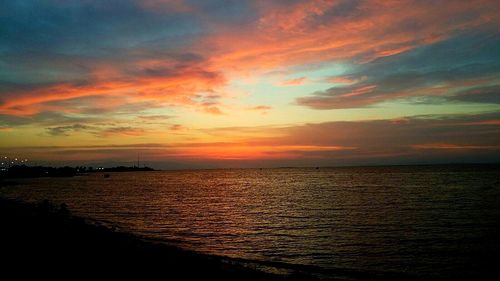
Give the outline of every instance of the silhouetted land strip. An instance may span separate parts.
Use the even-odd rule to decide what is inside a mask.
[[[45,201],[39,204],[31,204],[0,198],[0,247],[3,257],[9,257],[2,262],[2,273],[22,269],[31,270],[42,270],[50,275],[56,275],[62,271],[68,271],[81,274],[104,274],[116,276],[152,276],[156,274],[167,280],[299,280],[312,279],[307,275],[296,273],[288,276],[268,273],[244,266],[237,262],[183,250],[163,244],[144,240],[130,234],[115,231],[99,224],[90,224],[81,218],[70,215],[65,205],[56,208]]]
[[[121,166],[109,168],[105,168],[95,169],[91,167],[53,167],[37,166],[15,165],[0,173],[0,178],[28,178],[51,177],[72,177],[81,174],[97,172],[123,172],[146,171],[156,171],[152,168],[148,167],[137,167],[135,166],[131,167]]]
[[[142,171],[156,171],[152,168],[148,167],[135,167],[117,166],[119,167],[105,168],[104,168],[98,171],[103,172],[125,172]]]

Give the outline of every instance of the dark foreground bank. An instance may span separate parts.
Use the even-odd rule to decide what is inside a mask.
[[[298,272],[286,275],[266,273],[238,263],[182,250],[162,244],[144,240],[132,235],[115,231],[100,225],[88,223],[82,218],[71,216],[65,206],[55,207],[46,202],[31,204],[0,198],[0,246],[2,258],[0,270],[3,275],[13,273],[19,276],[26,274],[34,275],[63,276],[69,273],[71,278],[82,275],[86,276],[141,277],[154,277],[161,280],[309,280],[313,277]]]

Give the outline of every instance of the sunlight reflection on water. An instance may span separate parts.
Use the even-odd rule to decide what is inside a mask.
[[[244,169],[115,173],[106,179],[100,173],[72,178],[22,180],[20,185],[0,191],[4,196],[33,200],[48,199],[56,203],[66,203],[74,213],[114,224],[128,231],[148,237],[168,241],[182,247],[207,253],[232,257],[316,266],[322,269],[342,268],[369,271],[405,272],[419,274],[426,273],[431,274],[436,266],[443,270],[451,270],[467,265],[477,258],[477,253],[485,253],[492,242],[498,244],[500,220],[500,203],[499,172],[498,168],[459,169],[451,167],[381,167],[377,168],[273,169]]]

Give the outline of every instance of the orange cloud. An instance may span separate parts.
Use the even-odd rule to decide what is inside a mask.
[[[302,85],[307,81],[307,78],[305,77],[301,77],[299,78],[286,80],[281,83],[281,85],[287,86],[291,86]]]
[[[402,47],[390,48],[386,50],[376,51],[375,51],[373,55],[369,55],[365,57],[362,61],[363,63],[367,63],[380,58],[396,55],[410,50],[414,49],[414,46],[400,46]],[[437,38],[436,40],[424,40],[423,43],[426,44],[432,44],[438,42]]]
[[[185,48],[187,53],[198,54],[200,58],[173,57],[156,50],[159,54],[156,58],[153,51],[139,47],[128,50],[122,54],[123,60],[118,59],[101,61],[97,59],[71,58],[78,65],[83,64],[89,76],[84,84],[63,82],[48,86],[41,86],[34,89],[11,92],[0,105],[0,113],[14,115],[31,115],[51,108],[45,103],[92,96],[108,96],[134,103],[149,101],[162,105],[178,105],[200,107],[191,98],[201,93],[212,92],[227,84],[226,78],[244,73],[265,72],[297,65],[351,59],[363,64],[384,57],[396,55],[426,44],[433,44],[468,29],[483,25],[498,25],[500,4],[496,1],[479,0],[465,1],[446,1],[430,7],[427,2],[413,1],[387,1],[375,0],[349,4],[340,1],[314,0],[283,4],[260,1],[253,3],[259,15],[255,21],[239,25],[222,24],[212,19],[205,19],[210,31],[193,39]],[[148,0],[140,3],[144,8],[166,13],[201,13],[182,0]],[[202,111],[213,114],[222,114],[219,106],[202,106]],[[305,82],[305,77],[285,81],[283,85],[299,85]],[[63,62],[65,56],[52,59],[59,64],[69,64]],[[336,82],[351,83],[355,81],[337,78]]]
[[[378,86],[374,85],[370,85],[366,86],[354,89],[351,91],[347,93],[342,94],[341,96],[344,97],[350,97],[363,95],[369,93],[370,93]]]
[[[303,152],[319,152],[334,151],[351,150],[355,149],[354,147],[334,146],[295,145],[254,145],[247,143],[218,143],[213,144],[206,144],[202,146],[196,146],[176,145],[175,152],[176,157],[194,159],[230,159],[234,160],[239,159],[252,160],[259,159],[263,160],[276,159],[292,159],[300,157],[303,157]],[[165,150],[166,153],[171,154],[172,151]]]
[[[423,45],[436,43],[464,30],[487,24],[498,25],[499,16],[496,12],[500,7],[498,2],[484,0],[468,1],[447,1],[430,8],[427,3],[416,1],[375,1],[361,1],[357,7],[354,2],[352,10],[347,11],[343,17],[340,10],[338,15],[330,17],[324,13],[327,9],[343,9],[341,1],[307,1],[294,4],[278,5],[262,1],[257,2],[262,14],[257,26],[253,25],[243,28],[239,26],[234,30],[229,27],[214,26],[218,32],[209,37],[201,39],[200,45],[214,46],[217,51],[211,58],[213,63],[223,69],[234,71],[266,70],[300,64],[315,63],[336,60],[357,58],[358,62],[366,63],[376,59],[399,54]],[[478,15],[467,17],[463,15]]]
[[[105,104],[97,104],[96,106],[112,107],[114,102],[116,108],[126,103],[136,103],[150,101],[160,104],[195,106],[199,106],[192,100],[198,93],[210,92],[226,83],[222,75],[197,69],[191,69],[171,75],[163,76],[154,76],[132,77],[128,80],[121,78],[108,79],[100,76],[88,85],[78,85],[67,83],[58,84],[25,91],[19,91],[13,94],[0,105],[0,114],[5,114],[22,116],[31,115],[45,110],[56,109],[65,112],[71,112],[71,108],[55,108],[47,103],[86,97],[110,97]],[[210,108],[206,111],[217,114],[217,108]]]
[[[205,106],[204,108],[203,106],[203,111],[210,114],[215,115],[222,115],[224,114],[218,107],[214,106]]]
[[[187,128],[180,124],[176,124],[172,125],[168,128],[172,131],[180,131],[187,130]]]
[[[368,77],[364,76],[360,78],[354,78],[346,76],[335,76],[333,77],[328,77],[324,80],[327,82],[335,84],[353,84],[366,80],[367,78]]]

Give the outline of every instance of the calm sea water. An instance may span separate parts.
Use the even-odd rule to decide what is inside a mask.
[[[175,244],[181,247],[205,253],[250,260],[279,262],[288,265],[299,265],[322,276],[361,276],[375,274],[428,278],[483,273],[498,264],[500,244],[500,169],[496,167],[455,167],[435,166],[429,167],[325,168],[243,169],[112,173],[110,178],[104,178],[102,174],[93,174],[71,178],[20,180],[20,184],[0,190],[2,196],[32,201],[47,199],[56,203],[66,203],[73,213],[115,225],[126,231]]]

